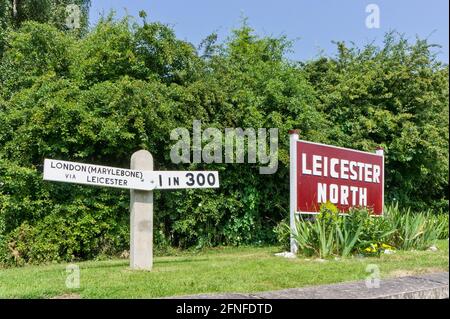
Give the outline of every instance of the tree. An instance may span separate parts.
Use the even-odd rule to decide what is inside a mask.
[[[431,44],[419,39],[411,45],[403,36],[390,33],[386,35],[382,48],[371,44],[361,49],[354,47],[348,47],[343,43],[338,43],[338,55],[334,58],[323,58],[305,63],[304,68],[318,95],[321,109],[336,128],[335,144],[369,151],[380,145],[384,147],[386,152],[386,201],[399,201],[403,205],[417,207],[440,207],[448,210],[448,141],[449,137],[448,114],[449,107],[448,84],[448,67],[437,60]]]
[[[70,5],[75,5],[79,7],[80,11],[82,28],[87,27],[87,16],[90,5],[90,0],[2,0],[2,3],[0,7],[0,20],[5,27],[5,24],[14,28],[20,27],[24,21],[34,21],[43,23],[46,22],[54,25],[60,29],[67,29],[66,20],[70,10]]]
[[[56,27],[60,30],[72,31],[74,34],[81,35],[87,33],[88,21],[88,13],[91,0],[0,0],[0,57],[2,54],[5,42],[4,38],[8,29],[19,29],[25,21],[33,21],[43,23],[48,23]]]

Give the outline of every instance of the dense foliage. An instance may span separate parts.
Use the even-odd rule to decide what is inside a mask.
[[[10,30],[20,28],[25,21],[34,21],[43,23],[47,23],[61,30],[69,31],[74,35],[81,35],[86,33],[88,25],[88,12],[91,0],[0,0],[0,57],[6,43],[5,38]],[[73,12],[73,6],[76,6],[76,12]],[[75,21],[74,14],[76,15]],[[76,26],[74,23],[76,20]]]
[[[418,39],[414,45],[410,45],[405,39],[391,33],[386,35],[383,48],[378,48],[371,44],[362,49],[345,47],[342,43],[337,44],[339,53],[337,59],[319,59],[306,64],[308,78],[318,94],[319,105],[328,116],[329,120],[339,127],[339,134],[336,138],[336,143],[349,147],[360,149],[368,149],[375,143],[384,146],[386,150],[386,196],[388,201],[398,201],[404,205],[423,208],[427,205],[434,207],[448,208],[448,115],[448,65],[444,67],[436,60],[427,41]]]
[[[186,247],[225,244],[255,244],[276,241],[273,227],[288,214],[288,129],[299,128],[303,139],[371,151],[378,145],[384,146],[386,153],[387,199],[404,205],[448,207],[448,68],[435,60],[430,45],[420,39],[412,45],[399,36],[388,34],[384,47],[349,48],[340,43],[338,56],[301,63],[289,61],[284,56],[290,44],[285,38],[256,37],[246,23],[224,43],[219,45],[214,34],[207,38],[199,49],[177,38],[170,28],[159,23],[144,22],[139,25],[105,18],[83,36],[61,30],[49,23],[25,21],[17,28],[3,28],[0,39],[5,45],[0,65],[0,261],[17,264],[90,258],[104,254],[120,253],[128,247],[129,235],[128,191],[46,182],[42,180],[42,164],[45,157],[124,167],[128,167],[131,153],[143,147],[153,153],[156,169],[216,169],[220,172],[221,188],[217,190],[175,191],[155,192],[155,242],[161,249],[170,246]],[[170,158],[170,130],[179,127],[191,128],[193,119],[201,120],[204,127],[216,127],[223,131],[226,127],[279,128],[279,170],[274,175],[258,175],[259,164],[172,164]]]

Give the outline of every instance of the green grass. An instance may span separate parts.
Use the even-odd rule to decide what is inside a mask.
[[[382,278],[435,271],[448,271],[448,240],[440,240],[437,246],[439,250],[435,252],[427,251],[399,251],[394,254],[368,258],[349,258],[337,260],[331,259],[324,262],[306,258],[288,259],[273,256],[280,249],[276,247],[250,247],[209,249],[198,253],[182,253],[177,256],[155,257],[153,272],[131,271],[128,267],[128,260],[121,259],[101,261],[79,262],[80,272],[80,289],[66,289],[66,264],[58,264],[39,266],[29,266],[18,268],[0,269],[0,298],[47,298],[64,295],[74,295],[84,298],[149,298],[202,293],[227,292],[251,292],[349,281],[367,278],[366,265],[371,264],[378,264]]]

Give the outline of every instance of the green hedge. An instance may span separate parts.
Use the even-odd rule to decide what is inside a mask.
[[[42,166],[44,157],[123,167],[128,167],[131,153],[139,149],[147,149],[153,154],[157,170],[211,169],[219,171],[222,186],[218,190],[175,191],[155,192],[155,241],[158,248],[272,243],[277,241],[273,229],[288,213],[288,129],[300,128],[302,139],[371,151],[381,144],[386,150],[386,200],[418,208],[448,209],[448,67],[436,62],[430,46],[422,39],[410,45],[402,37],[389,34],[383,47],[368,46],[360,49],[339,44],[337,56],[304,62],[289,61],[285,56],[291,44],[285,38],[257,37],[246,23],[223,43],[217,43],[215,34],[208,37],[199,49],[176,38],[172,29],[159,23],[130,24],[127,20],[116,21],[107,17],[81,38],[61,31],[47,24],[26,21],[18,30],[4,30],[0,35],[5,46],[0,62],[0,259],[5,263],[17,264],[92,258],[105,254],[119,254],[128,247],[128,191],[46,182],[42,180]],[[172,164],[170,160],[170,130],[179,127],[191,128],[193,119],[201,120],[204,127],[279,128],[279,169],[274,175],[259,175],[258,164]]]

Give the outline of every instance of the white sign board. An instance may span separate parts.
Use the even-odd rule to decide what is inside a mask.
[[[43,179],[46,180],[93,185],[150,191],[155,188],[154,171],[142,171],[95,165],[48,159],[44,159],[44,174]]]
[[[175,189],[198,188],[219,188],[219,177],[217,171],[143,171],[88,164],[73,162],[48,159],[44,159],[44,180],[65,182],[83,184],[149,191],[155,189]]]
[[[156,175],[155,179],[156,183],[156,189],[175,189],[198,188],[219,188],[219,177],[217,171],[153,171]]]

